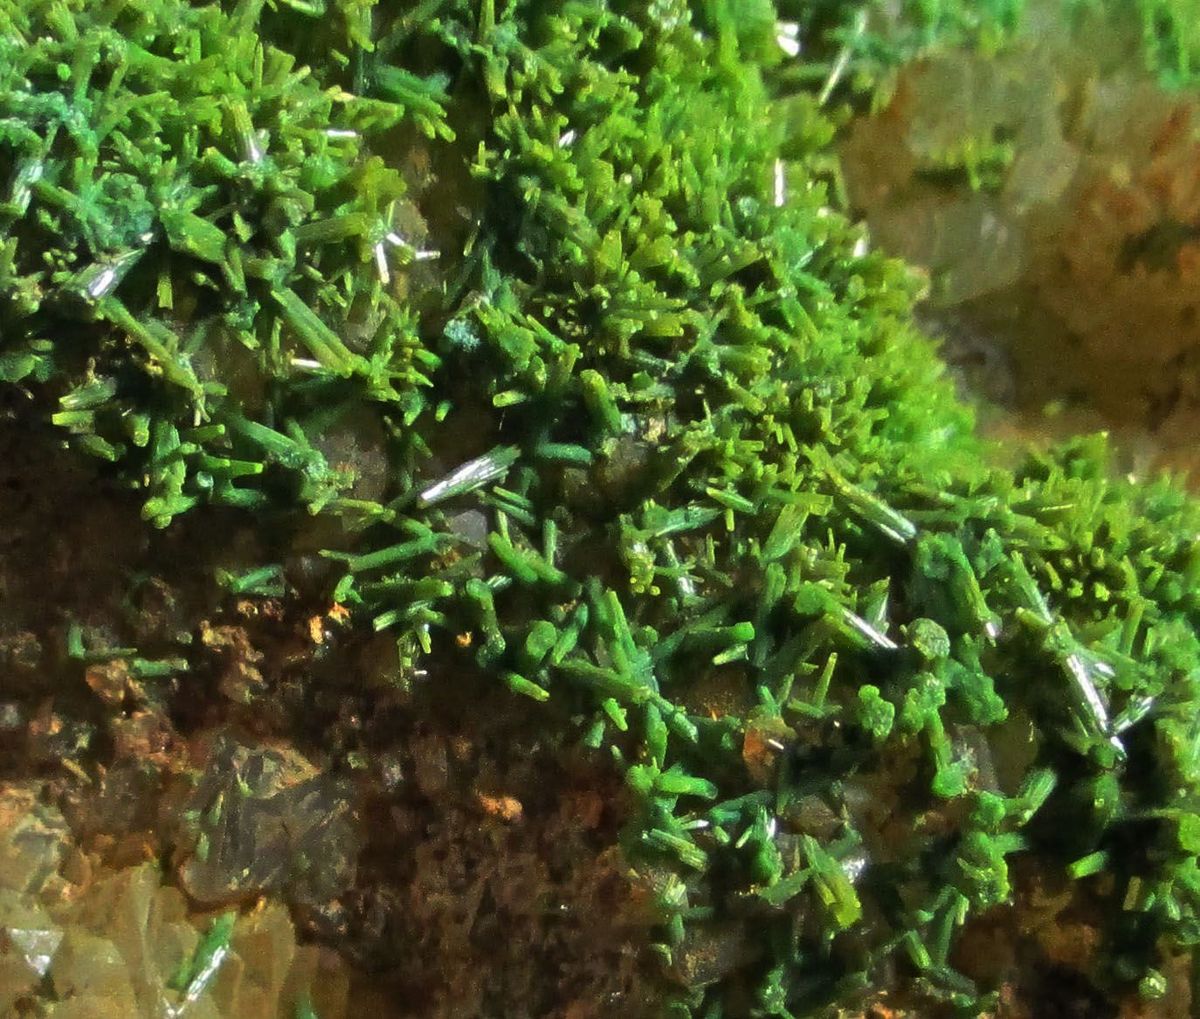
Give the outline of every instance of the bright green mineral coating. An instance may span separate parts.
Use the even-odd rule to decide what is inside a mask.
[[[1013,898],[1008,861],[1025,853],[1048,873],[1109,880],[1097,982],[1107,988],[1158,987],[1157,955],[1200,940],[1199,512],[1174,483],[1131,484],[1108,476],[1103,441],[1088,438],[1009,470],[991,466],[929,345],[908,323],[913,285],[901,266],[858,247],[859,231],[830,205],[827,100],[840,36],[819,75],[791,73],[771,3],[470,1],[189,4],[0,0],[0,376],[79,448],[144,494],[144,517],[160,526],[209,503],[285,518],[315,514],[345,529],[331,591],[362,626],[393,632],[404,667],[444,669],[465,654],[519,695],[566,704],[574,721],[557,738],[612,754],[634,797],[624,850],[633,866],[658,875],[661,953],[669,970],[697,923],[738,924],[754,949],[741,971],[671,992],[673,1015],[802,1016],[860,1000],[896,964],[913,993],[975,1015],[991,998],[952,966],[953,943],[966,921]],[[387,491],[364,498],[354,464],[329,463],[320,442],[341,415],[364,407],[385,426]],[[946,825],[882,858],[852,791],[892,795],[909,814],[944,811]],[[1033,757],[1003,787],[979,759],[979,745],[1001,754],[1018,718],[1034,722]],[[284,575],[271,563],[221,580],[240,595],[278,593]],[[791,2],[781,15],[831,30],[858,8]],[[697,689],[718,683],[744,711],[703,711]],[[811,830],[798,806],[817,797],[835,821]],[[777,754],[747,767],[758,733]],[[1002,27],[1018,8],[992,4]]]

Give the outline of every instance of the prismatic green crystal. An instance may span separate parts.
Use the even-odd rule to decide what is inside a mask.
[[[0,840],[40,799],[55,823],[38,881],[0,882],[0,1010],[35,999],[52,1015],[142,1014],[157,999],[212,1015],[332,1016],[386,1002],[396,1015],[757,1016],[1003,1014],[1014,998],[1033,1016],[1054,993],[1102,1011],[1120,1001],[1185,1000],[1200,923],[1199,510],[1176,483],[1115,478],[1102,437],[1084,438],[1001,467],[910,315],[917,282],[846,217],[831,148],[836,99],[938,37],[999,47],[1024,5],[525,0],[0,1],[0,375],[9,442],[70,451],[12,471],[71,493],[12,513],[14,534],[36,536],[44,518],[78,540],[33,566],[14,556],[2,569],[36,576],[49,610],[17,605],[0,630],[5,683],[0,721],[26,751],[4,762],[26,805],[0,815]],[[1144,3],[1147,60],[1182,86],[1196,50],[1185,3]],[[298,935],[344,951],[360,975],[338,993]],[[85,932],[95,959],[111,962],[110,1001],[77,973]],[[1077,916],[1084,948],[1064,951],[1048,932]],[[137,936],[88,912],[155,917]],[[45,966],[13,931],[50,931]],[[110,543],[118,577],[89,565]]]

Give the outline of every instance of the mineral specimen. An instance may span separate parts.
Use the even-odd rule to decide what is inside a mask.
[[[1114,477],[1102,437],[996,461],[912,316],[913,274],[873,249],[842,210],[829,109],[882,64],[878,17],[895,14],[898,53],[940,35],[993,47],[1016,28],[1020,5],[648,0],[276,0],[0,0],[0,329],[3,639],[6,811],[0,1002],[21,1014],[188,1016],[517,1016],[1098,1015],[1182,1006],[1200,926],[1199,509],[1174,483]],[[1019,156],[1002,132],[946,142],[930,118],[927,175],[966,174],[974,199],[944,218],[946,231],[987,232],[994,261],[959,280],[965,295],[1016,272],[1022,250],[984,208]],[[1140,50],[1182,72],[1197,49],[1175,2],[1138,0],[1148,19]],[[1060,185],[1031,168],[1021,193]]]

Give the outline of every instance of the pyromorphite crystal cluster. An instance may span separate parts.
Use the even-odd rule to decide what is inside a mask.
[[[492,685],[521,708],[530,761],[601,760],[622,779],[621,870],[652,934],[626,947],[648,974],[639,1000],[573,1000],[559,943],[528,948],[543,989],[502,979],[477,1014],[802,1016],[894,1006],[921,1015],[1034,1014],[1057,994],[1100,1013],[1109,1001],[1158,998],[1199,937],[1200,511],[1168,481],[1138,486],[1108,477],[1102,440],[1081,440],[1010,470],[991,465],[929,344],[908,324],[913,285],[901,266],[867,250],[830,189],[832,125],[821,112],[850,50],[823,50],[817,28],[857,23],[852,5],[668,0],[158,1],[8,0],[0,9],[0,370],[16,421],[53,423],[70,448],[99,460],[98,478],[134,489],[146,522],[172,530],[230,507],[279,557],[205,548],[230,599],[267,620],[322,599],[308,632],[323,647],[333,626],[350,635],[300,686],[271,687],[271,665],[237,627],[211,626],[175,605],[148,648],[120,645],[118,627],[64,625],[63,675],[84,675],[111,727],[109,740],[51,744],[79,782],[136,746],[150,759],[239,706],[256,737],[286,738],[284,701],[333,715],[324,764],[355,776],[376,808],[409,782],[434,798],[471,753],[469,735],[445,746],[420,733],[413,775],[343,734],[408,697],[434,705]],[[209,907],[276,890],[348,837],[339,780],[263,777],[292,755],[247,747],[245,733],[197,769],[174,842],[184,889]],[[237,875],[222,874],[221,832],[268,832],[279,858],[256,860],[239,845]],[[375,812],[414,859],[438,833],[395,806]],[[517,823],[523,804],[491,787],[476,798],[495,823]],[[376,659],[369,690],[346,691],[363,646]],[[289,900],[335,940],[338,910]],[[75,733],[66,694],[57,715],[36,734]],[[414,983],[397,1015],[435,1015]],[[1065,948],[1047,928],[1070,913],[1080,937]],[[472,917],[496,902],[462,879]],[[176,982],[183,988],[211,968],[206,955]],[[304,828],[276,815],[308,803]]]

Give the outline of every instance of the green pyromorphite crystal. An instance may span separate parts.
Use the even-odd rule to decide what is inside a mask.
[[[915,999],[978,1014],[995,991],[962,973],[955,947],[964,925],[1013,898],[1012,859],[1098,886],[1100,942],[1092,977],[1102,988],[1159,987],[1158,954],[1191,948],[1198,938],[1200,512],[1172,483],[1136,486],[1108,477],[1102,441],[1082,440],[1009,470],[991,466],[931,349],[908,323],[913,284],[900,265],[864,250],[829,186],[831,125],[820,110],[841,75],[836,45],[817,73],[794,62],[795,27],[830,30],[865,8],[847,4],[642,0],[211,3],[0,0],[0,378],[34,396],[29,407],[144,496],[144,517],[160,526],[206,503],[327,523],[332,594],[362,626],[392,633],[406,674],[466,657],[517,695],[567,706],[564,742],[600,748],[625,772],[634,805],[624,848],[628,862],[657,876],[665,973],[708,972],[687,954],[713,923],[734,929],[752,950],[670,992],[672,1015],[800,1016],[900,982]],[[943,4],[955,30],[1015,18],[1020,4],[975,4]],[[279,591],[283,574],[270,563],[222,581],[244,596]],[[1154,39],[1179,38],[1175,62],[1187,70],[1187,25],[1143,2]],[[936,822],[891,838],[872,800]],[[701,707],[703,689],[718,686],[741,708]],[[1032,727],[1034,748],[1016,760],[1009,748]]]

